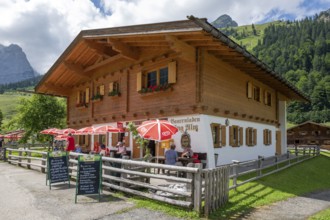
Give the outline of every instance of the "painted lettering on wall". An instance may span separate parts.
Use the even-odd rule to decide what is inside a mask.
[[[190,131],[194,131],[198,132],[198,125],[193,122],[200,122],[200,118],[196,117],[185,117],[187,118],[177,119],[171,119],[170,122],[175,125],[179,130],[181,132]]]

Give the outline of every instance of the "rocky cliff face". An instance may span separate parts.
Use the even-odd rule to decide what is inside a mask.
[[[0,84],[4,84],[21,81],[24,80],[31,78],[38,74],[36,74],[36,73],[31,66],[26,56],[21,47],[17,46],[19,45],[12,44],[7,47],[0,44]]]
[[[238,26],[237,22],[236,22],[233,20],[232,19],[229,15],[223,14],[225,15],[222,15],[216,19],[216,20],[212,22],[212,25],[217,28],[236,27]]]

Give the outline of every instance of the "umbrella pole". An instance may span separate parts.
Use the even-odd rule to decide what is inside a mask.
[[[158,165],[159,160],[158,162],[159,152],[159,143],[157,140],[156,145],[156,161]]]

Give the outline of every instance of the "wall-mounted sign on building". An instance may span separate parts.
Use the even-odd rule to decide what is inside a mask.
[[[191,145],[191,141],[190,136],[186,130],[181,136],[181,146],[182,148],[186,148],[187,146]]]

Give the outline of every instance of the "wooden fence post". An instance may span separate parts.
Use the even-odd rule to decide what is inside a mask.
[[[194,210],[198,212],[199,213],[201,213],[201,209],[202,199],[201,201],[202,195],[202,168],[203,168],[201,163],[198,163],[194,165],[196,166],[194,167],[198,168],[198,169],[197,173],[194,174],[194,182],[193,187],[194,193],[193,197],[194,201]]]
[[[291,164],[290,153],[290,151],[287,151],[287,158],[289,162],[289,166]]]
[[[297,158],[298,154],[298,147],[299,146],[295,145],[295,155]]]
[[[5,146],[3,149],[3,161],[6,162],[7,160],[7,158],[6,154],[7,150]]]
[[[193,174],[188,172],[187,175],[187,179],[192,179],[190,180],[194,181],[194,176]],[[191,184],[187,183],[187,191],[191,191],[192,192],[193,186],[192,183],[193,184],[193,181]],[[186,201],[192,201],[194,200],[193,195],[194,197],[193,193],[192,193],[192,197],[190,199],[188,196]],[[187,167],[195,167],[195,164],[193,163],[188,163]]]
[[[42,173],[45,173],[46,169],[47,168],[42,167],[41,170]],[[46,165],[46,161],[42,160],[42,163],[41,163],[44,167]],[[47,155],[43,154],[42,153],[42,158],[45,159],[47,158]]]
[[[22,151],[19,151],[18,165],[18,166],[22,166],[21,161],[22,163],[22,158],[21,158],[23,154],[22,155]]]
[[[311,147],[309,145],[309,158],[311,155]]]
[[[316,146],[314,146],[313,149],[313,156],[316,156]]]
[[[304,146],[303,151],[303,156],[307,155],[306,154],[306,148]]]
[[[237,181],[238,175],[238,171],[239,161],[235,160],[231,161],[233,162],[233,185],[236,191]]]
[[[31,162],[31,158],[28,158],[27,161],[28,162],[27,167],[29,169],[31,169],[31,164],[30,166]],[[27,152],[27,156],[30,157],[31,157],[31,152]]]
[[[8,155],[8,159],[11,160],[12,160],[11,154],[12,156],[12,150],[9,150]],[[9,164],[12,164],[10,163],[12,162],[8,161]]]
[[[275,158],[274,156],[275,159],[276,169],[278,169],[278,156],[276,152],[275,154]]]
[[[121,173],[121,178],[126,179],[127,179],[127,175],[128,177],[127,173]],[[121,169],[125,169],[128,168],[128,165],[125,164],[121,164]],[[130,158],[127,156],[123,156],[122,158],[123,160],[127,160]],[[126,184],[122,182],[120,182],[120,186],[125,187],[126,187]]]
[[[258,176],[262,176],[262,170],[263,160],[263,156],[258,156]]]

